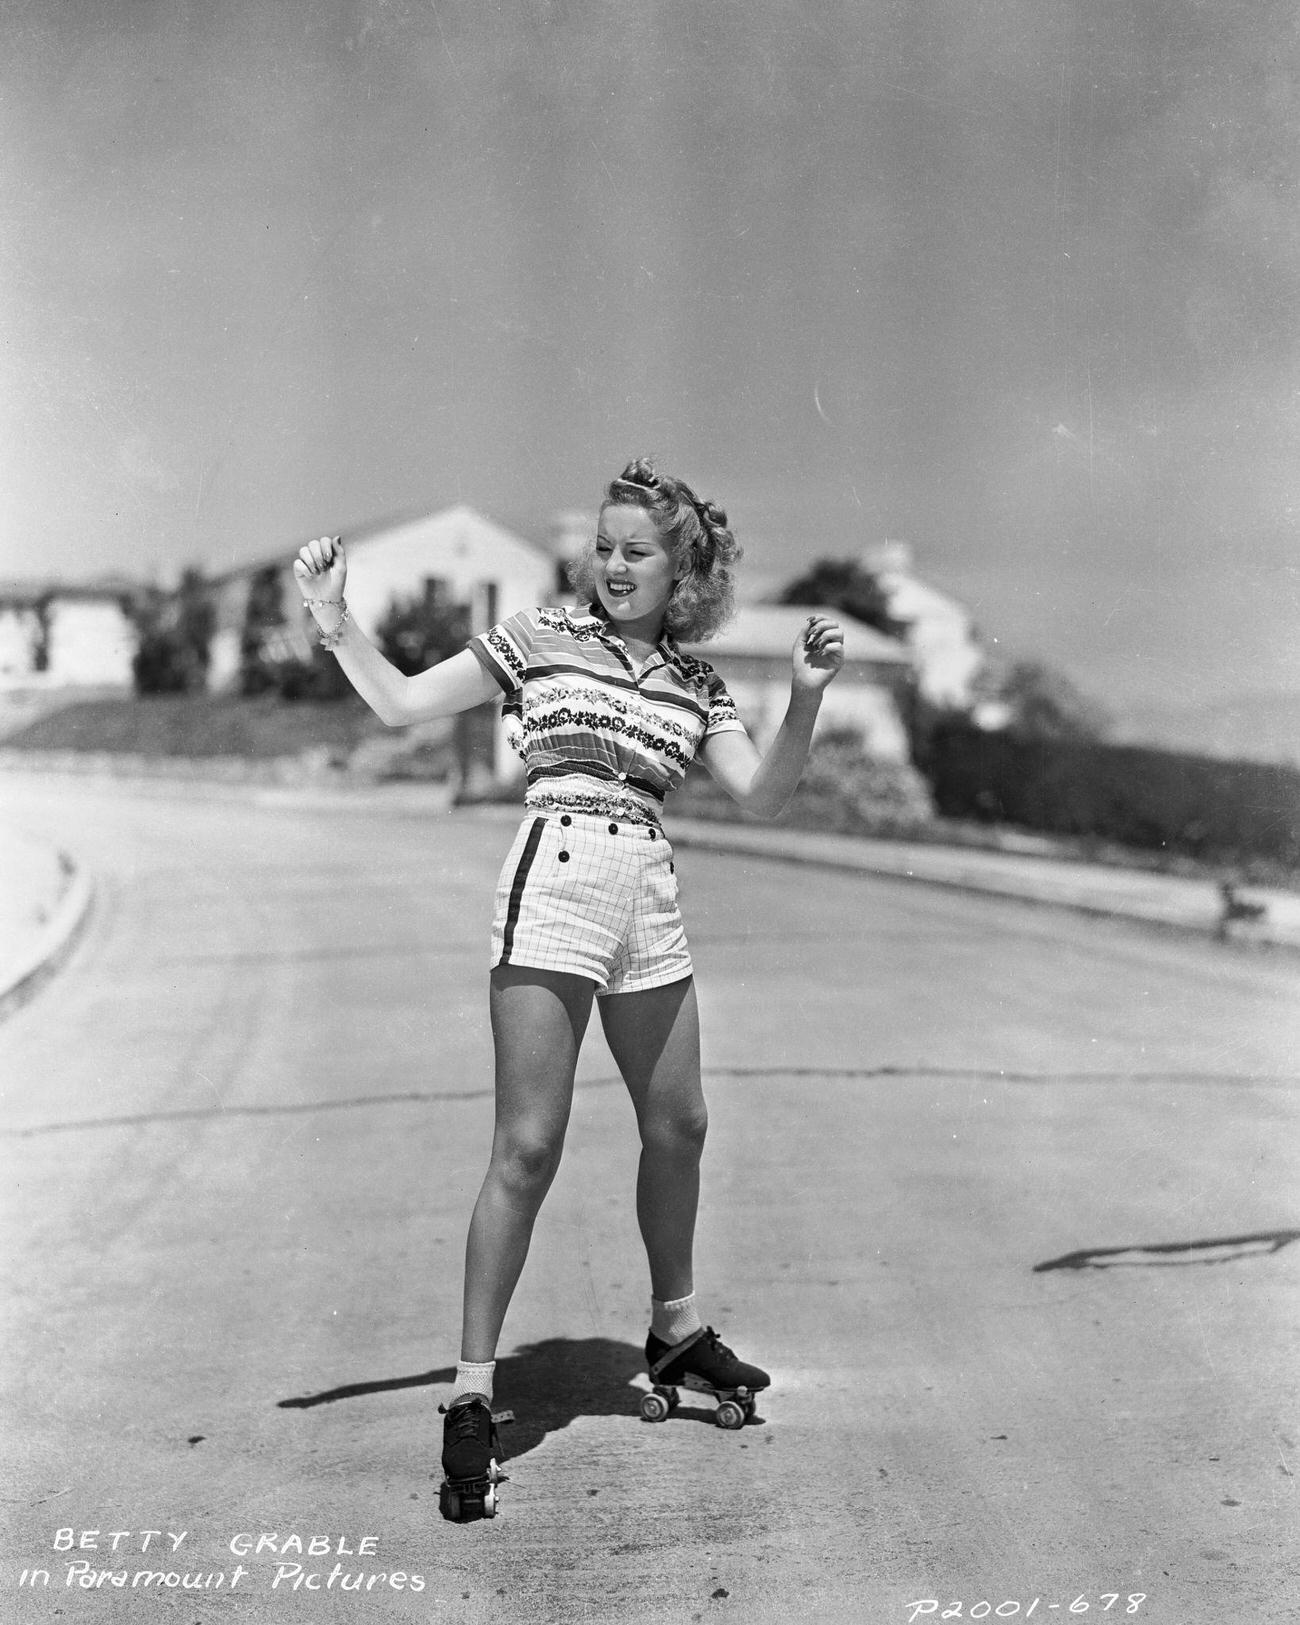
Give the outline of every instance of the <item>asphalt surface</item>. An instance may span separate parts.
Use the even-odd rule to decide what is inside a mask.
[[[686,849],[678,863],[701,991],[711,1117],[698,1287],[707,1317],[775,1376],[756,1425],[725,1434],[700,1406],[656,1427],[637,1418],[646,1290],[630,1201],[636,1154],[630,1109],[596,1031],[584,1051],[568,1149],[507,1327],[497,1382],[512,1476],[496,1521],[453,1527],[437,1516],[437,1413],[454,1363],[463,1231],[491,1131],[484,951],[491,887],[510,832],[502,822],[131,793],[82,780],[10,789],[25,823],[78,854],[96,876],[96,907],[65,965],[0,1027],[3,1116],[5,1549],[0,1567],[0,1619],[334,1621],[863,1621],[1102,1614],[1186,1625],[1291,1620],[1299,1593],[1294,1395],[1300,1226],[1297,1139],[1300,968],[1294,959],[895,880]]]

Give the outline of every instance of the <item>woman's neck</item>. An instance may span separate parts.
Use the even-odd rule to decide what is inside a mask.
[[[664,630],[663,617],[659,616],[653,620],[640,619],[622,623],[607,614],[606,620],[611,629],[619,636],[630,651],[643,659],[648,657],[656,648],[662,639]]]

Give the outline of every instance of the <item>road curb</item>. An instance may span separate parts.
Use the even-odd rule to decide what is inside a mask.
[[[1040,907],[1057,908],[1099,919],[1114,920],[1202,939],[1220,936],[1221,906],[1213,881],[1043,857],[725,821],[674,818],[670,812],[663,825],[674,847],[875,876]],[[1248,890],[1267,899],[1268,912],[1260,923],[1232,937],[1232,945],[1300,952],[1300,896],[1252,886]],[[516,823],[527,814],[520,804],[463,805],[453,811],[487,820]]]
[[[29,1001],[67,959],[80,939],[91,915],[94,899],[94,885],[86,871],[65,851],[59,851],[60,864],[68,880],[49,918],[35,933],[14,963],[3,972],[3,983],[0,987],[0,1020],[7,1018]]]
[[[1119,920],[1189,936],[1222,940],[1222,904],[1211,881],[1085,865],[1047,857],[1002,861],[1003,855],[816,832],[763,829],[718,821],[667,821],[668,834],[675,846],[860,873],[1044,907],[1054,907],[1100,919]],[[1261,921],[1230,938],[1236,945],[1300,952],[1300,899],[1268,889],[1248,888],[1267,898],[1267,910]]]

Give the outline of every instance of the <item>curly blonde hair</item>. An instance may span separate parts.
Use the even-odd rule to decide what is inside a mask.
[[[716,635],[736,613],[731,568],[742,553],[728,525],[726,512],[715,503],[702,501],[684,481],[658,473],[651,459],[635,459],[606,488],[604,505],[639,506],[651,515],[678,571],[683,571],[665,611],[664,630],[678,642],[699,643]],[[595,541],[569,566],[569,578],[576,592],[595,601]]]

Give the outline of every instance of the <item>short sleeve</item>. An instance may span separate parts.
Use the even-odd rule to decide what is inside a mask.
[[[715,734],[727,731],[745,731],[744,725],[738,715],[735,703],[721,677],[710,666],[708,674],[708,719],[704,736],[706,740]]]
[[[466,645],[469,651],[498,684],[506,696],[514,695],[524,682],[537,631],[537,610],[526,610],[517,613],[485,632],[472,637]]]

